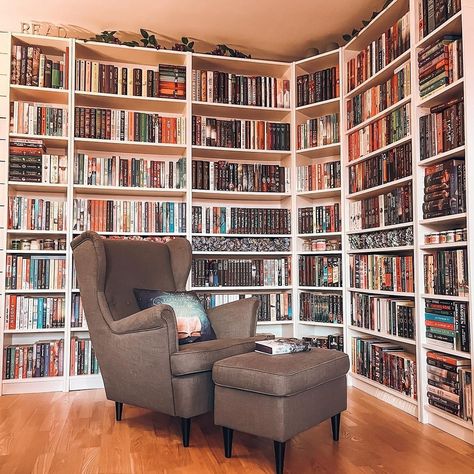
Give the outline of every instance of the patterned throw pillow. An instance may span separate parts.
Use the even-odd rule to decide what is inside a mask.
[[[139,307],[142,311],[155,305],[166,304],[173,308],[177,321],[179,345],[216,339],[216,336],[206,313],[201,303],[198,298],[194,293],[186,292],[167,292],[159,290],[138,289],[134,289],[135,296]]]

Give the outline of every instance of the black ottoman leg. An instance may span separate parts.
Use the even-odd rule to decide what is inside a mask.
[[[341,415],[340,413],[331,417],[331,421],[333,440],[335,441],[339,441],[340,423]]]
[[[227,458],[231,458],[232,454],[233,431],[233,429],[227,428],[228,427],[223,427],[223,435],[224,443],[225,457]]]
[[[119,402],[115,402],[115,409],[116,421],[121,421],[122,417],[123,405],[123,403]]]
[[[183,446],[185,447],[189,447],[190,434],[191,426],[191,418],[181,418],[181,424],[182,436]]]
[[[284,463],[285,447],[285,442],[274,441],[275,462],[276,474],[283,474]]]

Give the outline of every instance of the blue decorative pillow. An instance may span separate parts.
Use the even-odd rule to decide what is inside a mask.
[[[187,292],[167,292],[159,290],[138,289],[134,289],[135,296],[139,307],[142,311],[155,305],[166,304],[172,307],[175,313],[177,322],[179,345],[216,339],[216,336],[206,313],[199,299],[195,294]]]

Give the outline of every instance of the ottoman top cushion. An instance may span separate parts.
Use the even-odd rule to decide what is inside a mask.
[[[315,348],[308,352],[304,352],[280,355],[269,355],[253,352],[234,356],[216,362],[213,367],[213,379],[215,384],[220,386],[253,392],[275,396],[290,396],[307,390],[345,375],[349,368],[349,357],[344,353],[339,351]]]

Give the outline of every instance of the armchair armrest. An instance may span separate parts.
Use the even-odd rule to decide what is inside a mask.
[[[207,313],[217,337],[218,338],[238,338],[255,336],[256,332],[257,312],[260,303],[257,298],[247,298],[232,302],[209,309]]]

